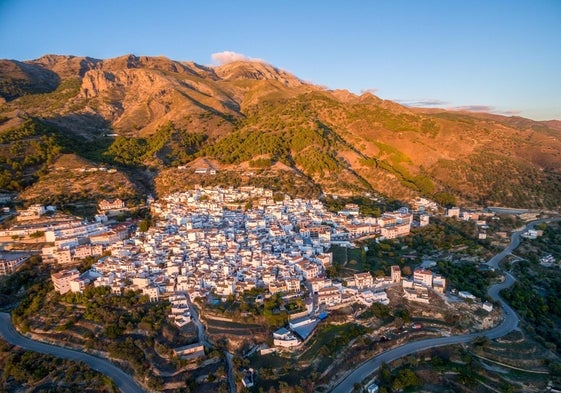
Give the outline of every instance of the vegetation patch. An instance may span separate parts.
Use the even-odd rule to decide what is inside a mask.
[[[108,378],[81,362],[76,362],[62,359],[29,351],[25,351],[0,340],[0,387],[3,392],[17,392],[24,388],[28,391],[61,392],[73,392],[80,391],[86,393],[119,393],[117,386]]]
[[[368,331],[364,326],[352,323],[340,325],[328,324],[320,326],[314,336],[315,338],[312,344],[300,355],[300,360],[309,362],[322,357],[333,358],[352,340],[363,335]]]

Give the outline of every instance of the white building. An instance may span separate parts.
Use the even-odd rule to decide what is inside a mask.
[[[433,274],[430,270],[420,269],[415,269],[414,274],[413,281],[420,284],[424,285],[429,288],[432,288],[433,284]]]
[[[299,345],[301,342],[293,333],[286,328],[282,327],[273,333],[273,337],[274,345],[278,347],[291,348]]]
[[[423,286],[415,285],[412,287],[403,287],[404,294],[404,298],[411,301],[428,304],[429,302],[430,304],[428,288]]]
[[[91,282],[88,278],[82,278],[78,277],[70,281],[70,291],[74,293],[82,293],[84,290]]]
[[[29,257],[28,255],[16,254],[8,254],[10,253],[4,254],[0,253],[0,276],[8,275],[14,273]]]
[[[374,282],[371,273],[367,272],[362,272],[364,273],[360,273],[354,274],[355,284],[358,289],[370,288],[373,286]]]
[[[446,278],[440,275],[434,275],[433,278],[433,289],[435,292],[443,294],[445,292],[446,288]]]
[[[377,384],[373,383],[367,387],[367,392],[370,393],[377,393],[379,392],[379,388]]]
[[[34,204],[30,206],[29,206],[26,210],[19,212],[16,218],[17,221],[25,221],[38,219],[41,216],[46,213],[46,210],[44,206],[39,204]]]
[[[181,358],[193,359],[196,358],[201,357],[205,355],[204,350],[204,346],[199,343],[192,344],[176,348],[173,351],[175,355]]]
[[[72,269],[70,270],[63,270],[59,272],[51,274],[51,278],[54,286],[54,289],[61,294],[71,291],[71,282],[79,278],[80,272],[76,269]]]
[[[459,218],[460,216],[460,208],[458,207],[453,207],[446,209],[446,217],[454,217]]]
[[[324,304],[327,306],[332,306],[341,303],[342,299],[342,295],[340,291],[337,287],[333,286],[327,286],[329,287],[324,287],[318,290],[318,304]]]

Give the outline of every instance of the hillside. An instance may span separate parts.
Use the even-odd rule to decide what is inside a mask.
[[[148,192],[164,193],[197,182],[225,181],[231,184],[271,184],[289,192],[352,194],[371,193],[401,199],[423,194],[444,204],[456,202],[476,206],[496,205],[556,209],[561,205],[561,130],[560,121],[539,122],[517,117],[507,117],[489,114],[406,108],[368,93],[358,96],[346,91],[332,91],[304,82],[287,72],[261,62],[238,62],[212,67],[162,58],[128,55],[112,59],[101,60],[84,57],[48,55],[32,61],[0,60],[0,189],[21,191],[24,200],[53,201],[59,192],[65,202],[99,198],[99,190],[128,198]],[[100,188],[108,180],[102,175],[76,181],[69,189],[75,175],[55,165],[62,154],[72,154],[88,161],[89,165],[112,167],[120,178],[116,186]],[[211,180],[207,175],[194,175],[200,158],[207,158],[222,175]],[[69,187],[51,187],[64,181]]]

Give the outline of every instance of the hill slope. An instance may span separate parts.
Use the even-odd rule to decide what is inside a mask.
[[[54,170],[56,161],[62,152],[76,154],[94,164],[113,166],[136,186],[127,188],[122,196],[130,196],[131,190],[165,192],[182,187],[182,177],[192,182],[210,182],[208,178],[190,175],[199,163],[198,158],[205,157],[233,183],[267,183],[276,181],[297,192],[289,183],[292,178],[318,192],[343,194],[378,193],[398,199],[424,195],[446,203],[454,200],[475,205],[559,208],[561,201],[561,133],[558,121],[538,122],[523,118],[474,113],[410,109],[368,94],[357,96],[345,91],[331,91],[304,82],[288,73],[261,62],[238,62],[211,67],[159,57],[125,56],[104,60],[81,57],[48,55],[33,61],[0,60],[0,189],[24,190],[29,200],[39,200],[45,183],[57,182]],[[84,198],[87,193],[76,191],[72,199]]]

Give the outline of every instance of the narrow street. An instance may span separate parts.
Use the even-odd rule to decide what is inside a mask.
[[[191,300],[188,293],[186,296],[189,308],[191,314],[191,318],[197,328],[199,342],[205,347],[210,349],[214,349],[214,345],[207,340],[205,333],[205,328],[199,318],[198,309],[194,305]]]

